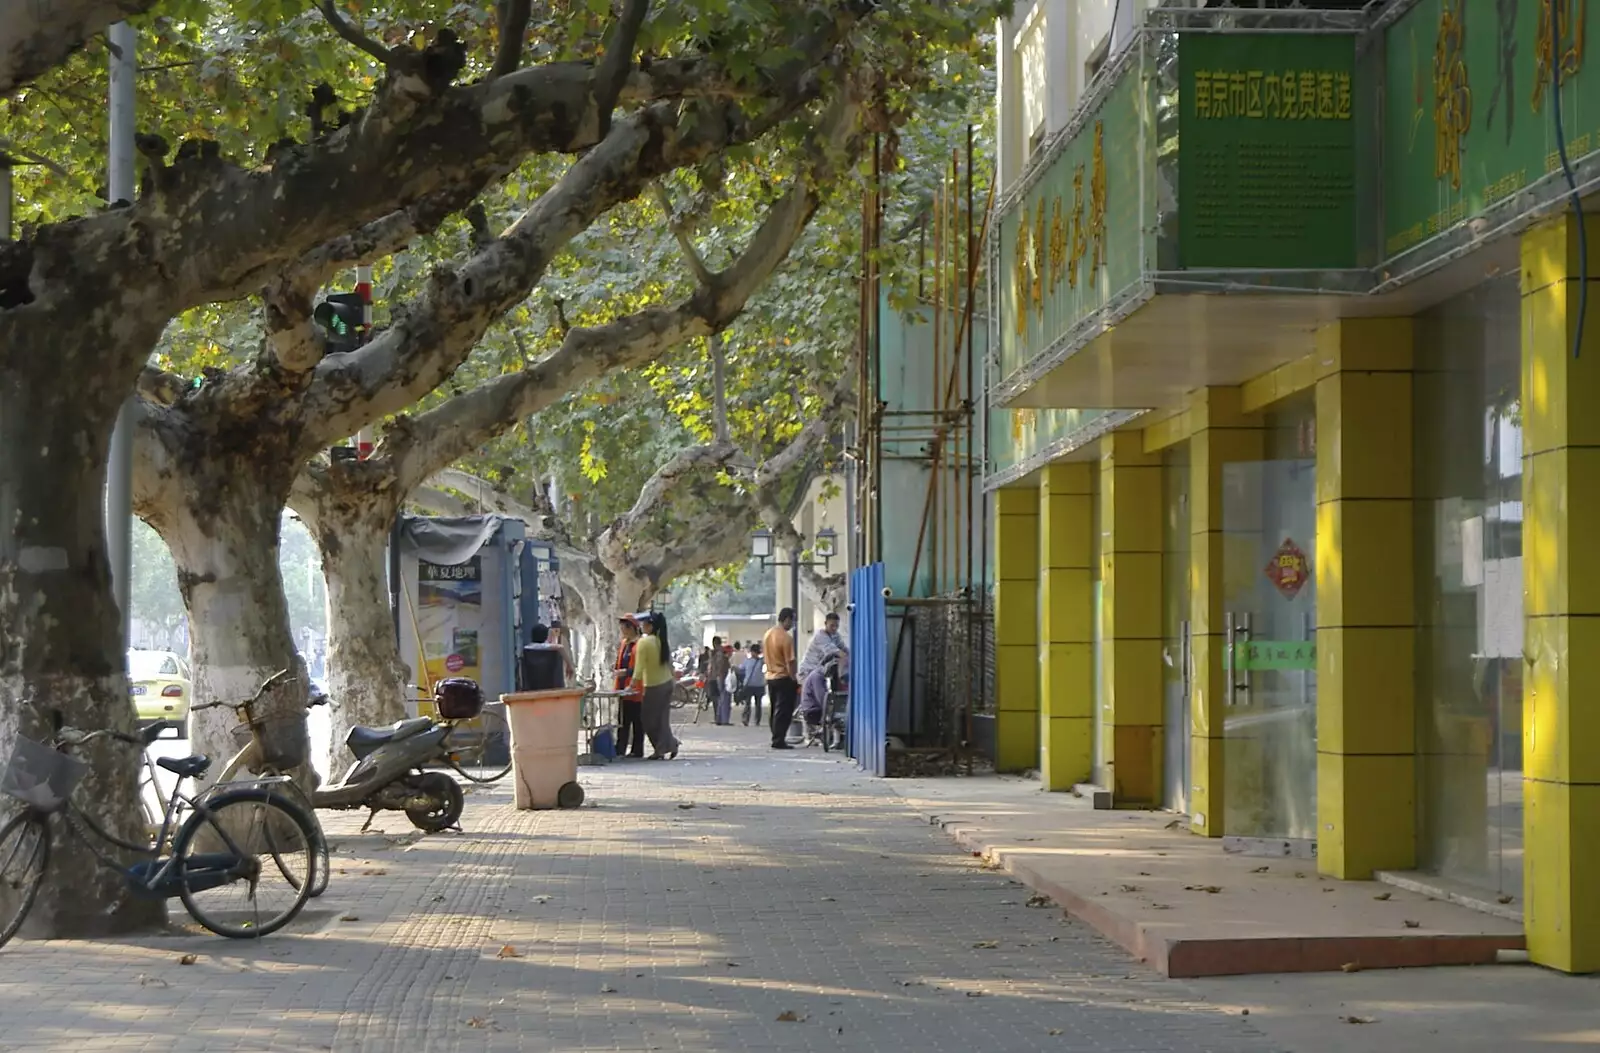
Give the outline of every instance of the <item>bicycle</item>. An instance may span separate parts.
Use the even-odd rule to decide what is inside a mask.
[[[52,839],[50,817],[59,813],[66,828],[88,846],[100,865],[117,870],[135,896],[180,899],[192,918],[209,931],[228,938],[258,938],[279,930],[298,915],[309,895],[311,882],[296,875],[315,877],[312,822],[267,779],[250,785],[219,785],[191,797],[182,793],[183,780],[201,777],[210,765],[206,757],[162,758],[154,763],[178,776],[153,843],[139,844],[107,832],[70,799],[90,767],[66,751],[107,736],[145,750],[151,740],[107,729],[88,732],[62,727],[56,714],[56,736],[48,746],[19,735],[0,783],[0,791],[25,805],[0,830],[0,947],[23,926],[48,869]],[[263,894],[276,872],[289,886],[268,914],[262,911]],[[219,894],[242,884],[246,887],[244,906],[230,910]],[[141,858],[126,866],[114,859],[89,835]],[[295,854],[303,854],[303,870],[293,864]],[[179,826],[180,807],[189,813]]]
[[[445,759],[450,768],[471,782],[481,784],[491,784],[505,777],[512,769],[509,725],[504,702],[485,703],[482,711],[475,720],[479,722],[475,739],[471,730],[465,735],[459,735],[463,725],[471,721],[454,722]],[[503,764],[496,756],[498,750],[504,748]],[[474,774],[469,768],[477,769],[481,774]]]
[[[191,706],[191,712],[223,707],[233,709],[243,720],[232,733],[239,748],[226,764],[216,779],[216,785],[232,784],[241,770],[265,776],[286,787],[312,824],[316,862],[310,893],[311,897],[321,896],[326,889],[331,872],[330,849],[312,800],[283,768],[293,766],[276,763],[282,758],[270,756],[263,733],[268,718],[258,717],[254,707],[272,687],[293,682],[285,669],[264,680],[253,697],[235,704],[221,700]],[[308,700],[307,709],[327,701],[326,696],[314,692]],[[151,764],[147,753],[145,765]]]
[[[848,691],[830,691],[824,705],[821,733],[821,740],[824,752],[841,751],[845,748],[847,734],[848,706]]]

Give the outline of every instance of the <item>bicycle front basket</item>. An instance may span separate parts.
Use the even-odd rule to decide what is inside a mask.
[[[77,785],[89,772],[89,765],[74,757],[27,738],[18,736],[11,756],[0,783],[0,791],[34,808],[47,812],[54,812],[61,809]]]
[[[272,749],[270,743],[282,740],[284,736],[273,733],[276,727],[300,723],[304,719],[296,715],[276,715],[258,716],[254,724],[242,723],[232,728],[232,736],[236,747],[242,749],[253,740],[257,742],[259,760],[264,767],[279,770],[287,770],[294,767],[294,757],[282,755]]]

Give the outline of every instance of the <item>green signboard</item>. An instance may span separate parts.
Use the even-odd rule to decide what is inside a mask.
[[[1553,113],[1552,58],[1557,50],[1562,71],[1561,106],[1568,156],[1573,163],[1600,148],[1600,73],[1585,56],[1588,0],[1421,0],[1385,32],[1384,189],[1384,255],[1397,256],[1460,224],[1560,169]],[[1560,37],[1558,49],[1550,41],[1552,14]]]
[[[1181,38],[1179,57],[1179,254],[1183,268],[1346,268],[1357,266],[1357,218],[1354,57],[1353,35],[1189,33]]]
[[[1069,141],[1049,158],[1041,175],[1006,206],[1000,220],[1000,272],[1002,276],[1002,325],[999,358],[1003,377],[1038,355],[1120,292],[1142,279],[1146,247],[1154,242],[1140,231],[1141,154],[1149,140],[1141,131],[1147,93],[1137,65],[1130,65]],[[1153,161],[1144,171],[1154,177]]]
[[[1315,641],[1283,641],[1258,640],[1235,645],[1239,649],[1235,664],[1237,669],[1243,671],[1312,671],[1316,670],[1317,648]]]

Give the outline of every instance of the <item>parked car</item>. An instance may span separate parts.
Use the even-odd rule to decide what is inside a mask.
[[[134,649],[128,652],[128,665],[131,697],[141,726],[163,720],[174,722],[178,726],[177,737],[187,739],[189,709],[192,696],[192,678],[185,660],[173,652]]]

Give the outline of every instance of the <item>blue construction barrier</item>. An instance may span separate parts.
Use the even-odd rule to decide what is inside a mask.
[[[851,674],[849,688],[848,752],[861,769],[881,778],[886,772],[889,643],[884,592],[885,580],[884,565],[880,562],[856,569],[850,573],[851,625]]]

